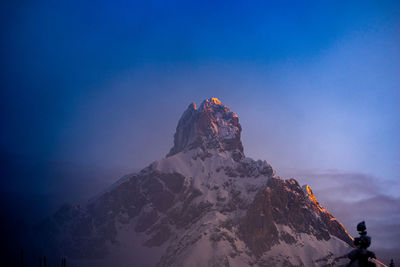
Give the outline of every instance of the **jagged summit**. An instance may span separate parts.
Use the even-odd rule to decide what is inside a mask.
[[[240,159],[244,156],[243,151],[243,146],[240,138],[242,129],[237,114],[231,111],[227,106],[223,105],[219,99],[215,98],[210,98],[203,101],[198,109],[194,102],[190,104],[179,120],[174,137],[174,145],[166,156],[168,157],[178,153],[196,148],[200,148],[205,151],[209,149],[217,149],[223,151],[232,151],[236,159]]]

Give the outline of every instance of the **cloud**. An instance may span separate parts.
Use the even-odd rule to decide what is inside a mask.
[[[375,251],[378,257],[383,261],[387,263],[391,258],[395,258],[395,262],[400,262],[400,248],[397,246],[400,239],[400,197],[394,197],[387,193],[389,186],[396,187],[399,183],[387,184],[379,183],[377,178],[368,174],[347,172],[332,170],[323,171],[319,170],[301,170],[292,169],[280,171],[283,177],[295,177],[302,184],[309,184],[311,187],[319,202],[341,222],[352,236],[358,236],[356,229],[357,222],[366,221],[368,233],[372,238],[371,250]]]

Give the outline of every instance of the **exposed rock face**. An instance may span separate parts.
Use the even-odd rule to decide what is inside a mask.
[[[351,238],[341,224],[318,203],[309,186],[301,187],[295,179],[282,180],[266,161],[253,160],[245,156],[240,138],[241,130],[237,115],[214,98],[204,100],[199,109],[192,103],[180,119],[174,139],[174,145],[167,157],[154,162],[140,172],[124,177],[107,191],[90,202],[86,207],[64,206],[53,216],[38,226],[36,230],[39,240],[44,240],[43,248],[69,257],[69,262],[82,266],[132,266],[232,266],[336,266],[335,256],[341,256],[350,249]]]
[[[353,239],[347,232],[343,225],[326,210],[319,204],[316,198],[311,189],[309,185],[304,185],[302,188],[305,194],[306,200],[307,198],[309,208],[313,210],[319,216],[331,235],[335,236],[349,244],[351,246],[353,246]]]
[[[51,218],[47,220],[44,224],[38,226],[37,231],[46,235],[57,236],[60,240],[55,240],[49,239],[68,255],[77,258],[97,258],[106,256],[108,252],[107,243],[116,243],[118,229],[117,224],[129,224],[133,218],[137,220],[133,230],[138,233],[148,231],[151,233],[156,232],[156,238],[150,239],[146,245],[160,245],[165,241],[168,230],[165,226],[156,230],[152,228],[162,215],[166,213],[171,207],[177,199],[179,194],[185,190],[184,183],[185,178],[181,175],[177,173],[160,173],[147,168],[118,185],[111,190],[103,194],[93,202],[89,203],[85,209],[78,206],[71,206],[65,205]]]
[[[204,150],[211,149],[215,149],[231,151],[236,151],[238,155],[243,156],[243,147],[240,138],[242,128],[239,122],[238,116],[227,107],[222,104],[217,98],[211,98],[203,101],[198,110],[195,103],[191,103],[180,119],[174,137],[174,145],[166,157],[171,156],[180,152],[189,150],[200,147]]]
[[[279,231],[276,225],[284,225],[289,227],[293,232],[298,234],[302,233],[315,236],[317,240],[329,240],[331,235],[335,236],[352,246],[352,240],[342,225],[335,220],[332,215],[321,207],[312,193],[311,189],[307,186],[309,195],[305,195],[302,189],[295,179],[284,180],[277,178],[270,178],[265,189],[261,190],[257,193],[253,202],[249,207],[241,225],[241,236],[251,250],[257,255],[261,255],[273,246],[283,241],[289,244],[296,243],[295,237],[288,233]]]

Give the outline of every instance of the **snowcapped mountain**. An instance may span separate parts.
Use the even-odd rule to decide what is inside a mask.
[[[301,187],[295,179],[284,180],[280,178],[266,161],[254,160],[245,156],[241,139],[241,126],[237,115],[215,98],[211,98],[202,102],[198,109],[193,102],[183,114],[178,124],[174,138],[174,145],[166,157],[154,162],[139,172],[121,178],[117,183],[83,207],[75,206],[64,206],[53,216],[37,227],[36,233],[43,242],[42,247],[49,253],[66,255],[70,263],[80,266],[341,266],[336,258],[350,251],[352,239],[341,224],[319,204],[309,186]]]

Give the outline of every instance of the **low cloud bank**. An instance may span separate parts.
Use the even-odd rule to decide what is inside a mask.
[[[400,264],[400,250],[399,246],[400,234],[400,198],[386,194],[387,187],[398,187],[398,183],[381,183],[376,177],[361,173],[349,173],[332,170],[327,171],[313,170],[299,170],[292,169],[288,170],[282,170],[278,173],[285,178],[293,177],[299,180],[300,184],[306,184],[310,185],[319,202],[341,222],[352,236],[358,236],[356,229],[357,222],[366,221],[368,234],[372,237],[372,244],[370,249],[376,253],[379,259],[387,263],[393,258],[396,263]]]

